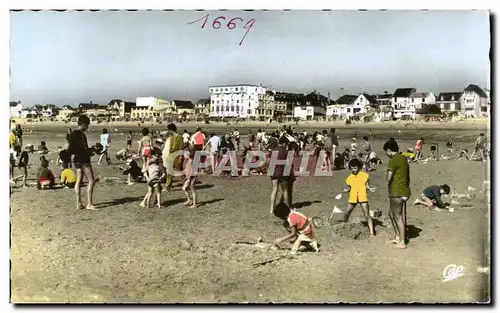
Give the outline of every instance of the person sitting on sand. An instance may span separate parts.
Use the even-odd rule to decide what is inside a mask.
[[[195,154],[195,149],[192,145],[186,155],[185,176],[185,180],[182,189],[188,199],[184,204],[190,208],[197,208],[197,196],[195,188],[197,172],[196,173],[197,169],[193,166]],[[189,187],[189,192],[188,190]]]
[[[136,182],[141,182],[144,180],[144,176],[142,170],[139,166],[135,160],[132,159],[128,161],[126,166],[123,170],[122,174],[127,176],[127,184],[129,185],[133,185],[135,181]]]
[[[415,162],[416,160],[416,155],[411,148],[408,148],[406,152],[402,152],[401,154],[406,157],[409,163]]]
[[[369,213],[370,213],[368,201],[367,189],[374,193],[376,189],[371,186],[369,182],[369,174],[361,170],[363,166],[362,162],[358,159],[352,159],[348,165],[351,174],[347,177],[346,182],[347,187],[342,191],[345,193],[349,192],[348,204],[344,219],[344,223],[348,221],[351,214],[357,204],[360,204],[364,215],[366,219],[371,236],[375,236],[373,221]]]
[[[37,177],[37,187],[39,190],[44,189],[50,189],[54,187],[55,183],[55,178],[53,173],[49,168],[49,161],[45,159],[44,155],[40,158],[41,162],[41,166],[38,170]]]
[[[435,207],[440,208],[446,208],[446,205],[442,202],[441,195],[449,195],[451,191],[450,187],[446,184],[442,185],[435,185],[429,186],[423,190],[423,192],[420,197],[415,200],[414,205],[423,205],[429,209],[434,209]]]
[[[458,157],[458,160],[469,160],[470,158],[468,154],[468,150],[466,149],[461,149],[460,153]]]
[[[67,167],[67,164],[63,164],[63,169],[61,173],[60,180],[60,184],[66,188],[74,188],[76,183],[76,175],[74,171],[70,168]]]
[[[154,190],[156,193],[157,205],[159,209],[161,206],[161,192],[162,190],[161,181],[163,178],[164,173],[161,164],[161,157],[158,157],[155,153],[148,158],[147,165],[147,179],[148,191],[140,205],[142,207],[150,208],[150,200]]]
[[[291,249],[291,254],[296,254],[302,244],[306,243],[317,253],[319,253],[318,243],[315,238],[315,233],[314,224],[311,219],[306,216],[302,213],[292,209],[283,202],[280,202],[273,211],[275,216],[284,221],[283,225],[290,234],[280,238],[279,238],[274,241],[274,245],[278,247],[278,245],[286,241],[293,239],[294,241],[293,245]]]
[[[437,160],[437,146],[436,144],[432,144],[430,147],[430,157],[429,155],[430,160]]]
[[[59,153],[56,163],[61,166],[62,169],[70,168],[71,166],[71,155],[68,149],[69,148],[69,144],[67,142],[64,146],[64,147]]]
[[[41,141],[41,143],[38,147],[37,152],[40,154],[44,155],[48,153],[49,151],[49,150],[46,145],[46,142],[45,141]]]

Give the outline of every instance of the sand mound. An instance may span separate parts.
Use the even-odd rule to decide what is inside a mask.
[[[369,238],[370,234],[368,228],[361,222],[353,222],[349,223],[342,223],[336,224],[332,226],[332,233],[333,235],[356,240],[361,240]]]

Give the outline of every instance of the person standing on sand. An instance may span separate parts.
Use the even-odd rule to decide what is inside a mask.
[[[399,147],[396,141],[392,137],[384,144],[383,148],[390,160],[388,166],[387,175],[386,179],[388,183],[389,195],[389,217],[395,233],[395,238],[390,241],[394,246],[395,248],[406,249],[406,204],[411,195],[410,184],[410,169],[406,157],[399,153]]]
[[[76,172],[77,177],[75,187],[77,209],[85,209],[94,211],[99,210],[94,207],[92,200],[95,182],[94,173],[91,163],[91,149],[89,149],[87,139],[85,132],[88,128],[90,123],[88,116],[84,115],[80,115],[78,119],[78,130],[72,131],[69,137],[69,151],[72,156],[73,154],[73,162]],[[87,194],[87,206],[85,207],[82,205],[80,196],[81,186],[83,175],[87,177],[88,181]]]
[[[181,171],[183,166],[183,156],[179,155],[173,160],[168,160],[169,156],[174,153],[183,149],[183,141],[182,136],[177,133],[177,129],[176,125],[171,123],[172,124],[167,125],[167,130],[169,134],[164,146],[162,155],[163,161],[163,165],[166,169],[166,180],[165,191],[169,191],[172,187],[173,179],[172,173],[169,173],[169,162],[173,162],[173,169],[176,171]]]
[[[98,165],[101,165],[101,162],[104,156],[105,156],[107,164],[110,165],[111,163],[111,159],[109,156],[108,150],[109,150],[111,142],[111,137],[107,129],[105,128],[104,128],[101,135],[100,136],[101,145],[103,146],[103,150],[101,156],[100,156],[98,161]]]
[[[327,141],[327,148],[331,149],[330,154],[331,160],[330,164],[334,165],[335,163],[336,154],[337,148],[339,145],[338,141],[338,137],[336,134],[336,129],[331,127],[330,132],[327,137],[328,137],[326,141]]]

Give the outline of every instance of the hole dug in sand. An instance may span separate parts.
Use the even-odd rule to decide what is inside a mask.
[[[334,236],[338,236],[355,240],[361,240],[368,239],[370,236],[369,230],[365,223],[358,221],[359,222],[338,223],[332,226],[332,230],[331,231]]]

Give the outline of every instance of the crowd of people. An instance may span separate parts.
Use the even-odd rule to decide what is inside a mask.
[[[357,138],[352,138],[349,147],[340,152],[339,138],[334,128],[311,134],[305,132],[294,132],[290,125],[272,132],[266,132],[260,129],[256,132],[249,131],[246,141],[242,140],[238,129],[230,130],[222,136],[212,133],[208,136],[199,126],[193,134],[186,131],[179,133],[176,124],[168,124],[165,131],[155,133],[146,128],[142,129],[137,149],[134,149],[134,132],[127,133],[122,149],[116,153],[116,159],[125,164],[121,167],[129,185],[145,181],[148,189],[140,205],[148,209],[152,201],[161,208],[163,191],[170,191],[176,176],[183,176],[182,189],[186,197],[185,205],[192,209],[198,207],[196,185],[200,172],[210,172],[215,175],[238,176],[244,173],[242,165],[226,168],[227,164],[232,162],[239,163],[235,159],[237,152],[243,160],[249,157],[256,163],[255,156],[248,151],[263,151],[266,155],[261,165],[250,170],[257,174],[268,174],[271,180],[270,213],[283,220],[289,235],[274,241],[275,246],[294,238],[293,253],[303,244],[309,245],[314,251],[319,251],[315,235],[315,221],[293,208],[293,188],[297,175],[295,166],[286,166],[291,152],[295,159],[312,144],[313,154],[326,172],[346,168],[351,172],[345,180],[346,186],[343,192],[349,195],[343,221],[347,222],[354,208],[359,204],[367,221],[370,234],[375,237],[376,232],[368,201],[368,191],[375,192],[375,188],[370,185],[370,172],[381,164],[379,156],[373,151],[369,136],[363,136],[359,147]],[[94,205],[93,198],[94,187],[97,180],[91,161],[92,156],[99,155],[98,164],[104,159],[108,165],[112,163],[110,155],[111,133],[103,128],[99,143],[89,147],[86,132],[91,122],[85,114],[78,118],[77,129],[68,131],[66,144],[59,152],[56,163],[62,168],[59,185],[75,189],[77,209],[98,210]],[[406,248],[406,205],[410,195],[410,163],[437,159],[439,153],[437,144],[431,144],[429,157],[425,160],[422,152],[425,142],[423,137],[416,141],[415,148],[402,151],[394,138],[390,138],[382,147],[389,159],[386,179],[389,187],[389,208],[388,215],[394,230],[394,237],[391,241],[395,248]],[[27,187],[27,168],[29,164],[29,154],[37,151],[40,156],[40,167],[37,172],[36,183],[38,190],[56,187],[56,179],[46,158],[48,151],[45,141],[35,150],[32,145],[23,145],[21,125],[16,125],[10,134],[11,181],[15,182],[14,167],[22,170],[23,187]],[[414,203],[423,205],[429,208],[446,208],[447,204],[443,203],[440,196],[451,193],[448,185],[427,187]],[[473,154],[469,157],[467,149],[460,150],[459,158],[486,160],[489,150],[483,133],[476,141]],[[87,180],[86,205],[82,202],[81,189],[84,176]],[[452,139],[445,143],[449,159],[454,153]],[[269,164],[273,153],[276,157],[276,164]],[[197,152],[203,152],[202,156],[197,160]]]

